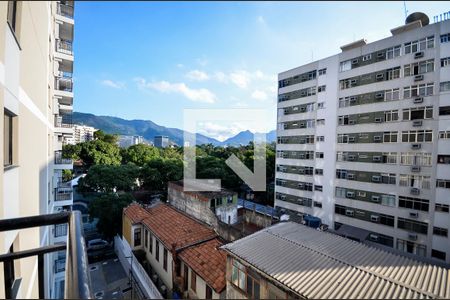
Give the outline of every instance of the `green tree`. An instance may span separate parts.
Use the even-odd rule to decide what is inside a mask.
[[[118,135],[114,134],[107,134],[103,131],[102,130],[98,130],[94,132],[94,139],[97,140],[103,141],[107,143],[114,144],[116,144],[118,140]]]
[[[154,190],[166,192],[167,190],[167,185],[168,181],[174,181],[181,180],[183,175],[183,163],[181,159],[174,159],[154,158],[144,166],[141,171],[141,175],[142,183],[143,187],[149,190]]]
[[[65,144],[67,145],[63,145],[62,151],[63,155],[63,158],[71,158],[75,160],[80,158],[81,146],[81,144],[74,144],[76,145],[69,144]]]
[[[103,234],[106,239],[111,240],[116,235],[122,233],[122,215],[124,207],[128,206],[133,200],[133,198],[129,193],[121,194],[116,194],[110,193],[108,194],[102,195],[92,200],[88,206],[90,219],[93,220],[93,218],[98,218],[97,228],[99,232]]]
[[[151,146],[143,144],[137,144],[121,150],[122,163],[126,164],[128,163],[132,163],[139,166],[143,166],[147,163],[151,161],[151,160],[160,156],[158,148]]]
[[[121,165],[117,166],[107,165],[95,165],[90,168],[88,173],[84,178],[80,178],[78,182],[78,191],[82,193],[93,192],[111,193],[112,192],[123,191],[128,192],[134,190],[137,186],[137,180],[139,176],[139,168],[131,164],[129,165]]]
[[[79,158],[81,158],[85,164],[89,167],[93,165],[120,165],[121,161],[120,151],[119,147],[115,144],[106,142],[102,140],[93,140],[85,143],[81,143],[81,148],[79,154]]]

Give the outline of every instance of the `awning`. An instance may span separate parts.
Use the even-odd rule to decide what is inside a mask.
[[[341,236],[355,240],[360,241],[360,242],[366,240],[366,239],[370,233],[370,231],[350,225],[343,224],[334,232],[337,234]]]

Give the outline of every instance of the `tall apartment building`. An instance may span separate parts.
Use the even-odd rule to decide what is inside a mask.
[[[71,137],[66,138],[65,141],[67,144],[71,144],[73,145],[84,142],[90,141],[94,139],[94,133],[97,129],[94,128],[94,127],[82,125],[74,124],[73,127],[73,136]]]
[[[154,146],[160,148],[165,148],[170,146],[170,140],[168,136],[164,136],[160,135],[154,137]]]
[[[0,219],[8,219],[20,217],[41,215],[63,210],[70,210],[72,203],[71,187],[62,181],[62,170],[72,168],[72,161],[62,158],[61,147],[64,138],[72,134],[71,122],[70,118],[73,104],[72,81],[73,57],[72,49],[73,29],[73,1],[44,2],[24,1],[6,1],[0,3],[0,104],[3,108],[1,112],[4,120],[1,124],[3,135],[2,139],[4,168],[0,181]],[[0,284],[0,298],[38,298],[41,283],[37,281],[41,270],[37,255],[29,258],[15,260],[13,264],[7,268],[3,262],[0,267],[0,282],[7,285]],[[40,227],[24,230],[13,230],[0,233],[0,250],[2,254],[37,248],[55,243],[66,243],[66,230],[62,225]],[[65,270],[60,259],[62,255],[47,254],[45,258],[45,281],[43,285],[46,298],[62,296],[58,293],[62,276],[58,277],[59,272]]]
[[[275,205],[295,214],[308,214],[318,217],[333,230],[348,237],[369,243],[373,243],[415,255],[450,263],[450,240],[448,234],[450,220],[450,20],[430,24],[425,14],[417,13],[408,17],[406,24],[391,30],[392,36],[369,44],[364,39],[341,47],[341,53],[279,74],[278,107],[276,194]]]

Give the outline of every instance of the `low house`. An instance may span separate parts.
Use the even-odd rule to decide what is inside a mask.
[[[150,276],[155,283],[170,298],[175,298],[174,292],[183,297],[198,298],[211,297],[213,300],[225,296],[225,278],[226,256],[224,251],[217,248],[223,245],[213,229],[209,226],[200,222],[171,206],[163,203],[159,203],[151,207],[146,208],[133,204],[124,209],[123,218],[123,237],[131,246],[133,250],[142,250],[145,254],[145,258],[148,263]]]
[[[312,299],[389,299],[450,298],[450,269],[422,262],[403,256],[384,251],[331,233],[319,231],[304,225],[292,222],[282,222],[221,247],[227,252],[227,298],[232,299],[252,298],[273,299],[305,298]]]

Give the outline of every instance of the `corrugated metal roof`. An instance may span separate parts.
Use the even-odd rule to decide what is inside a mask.
[[[414,298],[450,298],[450,270],[435,265],[427,264],[399,255],[394,254],[353,241],[330,233],[318,231],[303,225],[291,222],[277,224],[260,231],[222,247],[233,255],[237,256],[268,276],[301,295],[308,298],[374,298],[378,299],[389,298],[409,299]]]

